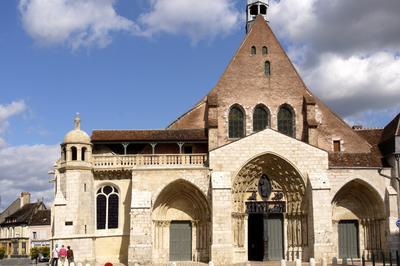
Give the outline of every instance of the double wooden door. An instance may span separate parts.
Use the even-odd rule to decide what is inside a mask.
[[[261,214],[250,214],[248,221],[248,257],[249,261],[267,261],[265,260],[273,261],[282,260],[284,251],[283,230],[283,214],[271,214],[267,215]]]

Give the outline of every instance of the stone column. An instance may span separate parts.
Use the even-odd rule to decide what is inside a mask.
[[[129,265],[134,265],[135,263],[144,264],[150,264],[152,261],[152,230],[151,207],[151,193],[144,191],[132,191],[131,215],[130,238],[129,252],[128,259]]]
[[[311,234],[314,236],[310,238],[311,249],[313,253],[310,257],[314,257],[318,261],[325,257],[331,257],[334,250],[332,240],[332,233],[333,231],[332,224],[331,201],[330,186],[327,173],[311,173],[309,176],[309,180],[311,187],[311,205],[309,209],[312,213],[312,229]]]
[[[211,258],[213,263],[217,265],[228,264],[232,264],[233,251],[232,238],[232,210],[231,187],[231,174],[228,172],[213,172],[211,177],[212,181],[212,216],[213,214],[212,235]]]

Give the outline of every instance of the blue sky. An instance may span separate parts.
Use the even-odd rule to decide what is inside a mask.
[[[213,87],[237,48],[244,34],[243,27],[238,26],[236,30],[228,36],[211,40],[205,40],[195,44],[187,36],[167,35],[159,35],[152,38],[134,37],[127,33],[112,34],[113,42],[105,48],[90,47],[72,50],[62,45],[44,46],[35,42],[25,33],[17,11],[16,1],[1,1],[0,6],[1,13],[5,15],[0,16],[0,32],[2,37],[0,43],[1,74],[0,85],[2,92],[1,105],[18,100],[24,100],[29,109],[26,113],[10,120],[11,125],[6,134],[7,143],[11,145],[32,144],[50,144],[59,143],[66,132],[71,129],[73,117],[77,111],[82,114],[83,126],[86,130],[105,128],[112,129],[136,128],[140,129],[165,127],[179,115],[192,106]],[[116,7],[123,14],[135,18],[138,14],[125,10],[137,10],[141,5],[120,1]]]
[[[83,130],[90,132],[94,129],[144,129],[163,128],[195,104],[213,88],[244,37],[245,0],[118,0],[56,0],[52,1],[34,0],[0,1],[0,194],[3,198],[2,208],[24,190],[32,191],[33,198],[44,197],[47,201],[51,200],[52,190],[47,172],[58,155],[58,147],[64,136],[72,127],[75,113],[81,112]],[[269,11],[270,24],[311,90],[351,124],[363,124],[369,127],[383,127],[400,111],[400,1],[388,0],[381,3],[371,0],[339,0],[328,3],[322,0],[271,0]]]

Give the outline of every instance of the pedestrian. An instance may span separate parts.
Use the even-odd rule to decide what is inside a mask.
[[[74,255],[73,251],[70,247],[69,245],[67,248],[67,254],[68,266],[70,266],[70,264],[74,262]]]
[[[67,251],[64,246],[63,244],[59,251],[59,256],[60,266],[66,266],[65,262],[66,262],[67,255]]]
[[[55,247],[52,252],[52,256],[51,265],[54,266],[58,266],[59,253],[58,244],[56,244]]]

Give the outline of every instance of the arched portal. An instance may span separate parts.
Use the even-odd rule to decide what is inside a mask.
[[[154,230],[154,237],[153,241],[154,245],[154,258],[160,262],[175,261],[195,261],[208,262],[210,251],[210,210],[208,201],[204,194],[195,186],[187,181],[183,180],[179,180],[170,184],[164,188],[155,201],[152,215]]]
[[[282,258],[290,260],[301,258],[304,248],[308,246],[307,219],[306,184],[300,173],[290,162],[276,154],[269,153],[258,156],[250,161],[240,170],[235,178],[232,191],[233,195],[233,228],[235,246],[239,248],[247,248],[249,260],[278,260]]]
[[[332,211],[333,227],[336,232],[337,240],[337,248],[338,256],[342,258],[357,258],[364,254],[368,258],[372,253],[379,254],[385,249],[385,210],[383,201],[377,191],[367,183],[357,178],[343,186],[336,194],[332,202]]]

